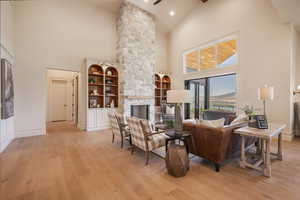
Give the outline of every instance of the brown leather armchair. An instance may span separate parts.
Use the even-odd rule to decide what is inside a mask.
[[[204,125],[188,122],[183,124],[183,129],[190,132],[192,135],[192,140],[194,141],[189,141],[190,152],[193,154],[211,161],[215,164],[215,168],[218,173],[221,165],[227,159],[231,158],[240,151],[241,143],[241,137],[233,132],[236,129],[247,125],[247,123],[243,123],[232,125],[226,126],[222,128],[215,128],[209,127]],[[246,142],[247,145],[254,144],[255,140],[248,138]]]

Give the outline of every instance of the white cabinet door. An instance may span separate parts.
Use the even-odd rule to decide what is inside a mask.
[[[99,130],[102,126],[103,120],[102,114],[103,116],[103,110],[101,109],[102,110],[97,110],[97,118],[96,125],[98,129],[99,127]]]
[[[106,128],[110,128],[110,123],[108,115],[109,111],[110,112],[112,111],[110,109],[106,109],[104,114],[103,117],[103,127]]]
[[[96,114],[97,114],[96,110],[92,109],[89,109],[88,112],[88,121],[87,119],[88,123],[87,121],[88,127],[88,129],[92,129],[96,128],[96,118],[97,118]]]

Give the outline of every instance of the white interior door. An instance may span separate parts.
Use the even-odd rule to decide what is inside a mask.
[[[53,80],[52,83],[52,121],[66,121],[67,119],[67,81],[61,80]]]

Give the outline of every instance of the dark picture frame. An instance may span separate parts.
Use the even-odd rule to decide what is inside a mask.
[[[13,116],[14,116],[14,87],[13,72],[13,68],[11,63],[6,59],[1,59],[1,119],[7,119]]]

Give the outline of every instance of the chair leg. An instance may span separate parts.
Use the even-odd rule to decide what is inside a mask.
[[[145,165],[148,165],[149,161],[149,151],[146,151],[146,161]]]
[[[123,148],[123,136],[121,136],[121,148]]]
[[[112,134],[112,143],[114,143],[114,140],[115,136],[116,135]]]
[[[215,165],[215,170],[216,172],[220,172],[220,164],[218,163],[213,164]]]
[[[132,138],[130,134],[129,136],[129,142],[132,147]]]
[[[134,151],[134,145],[132,145],[131,148],[131,155],[133,155]]]

